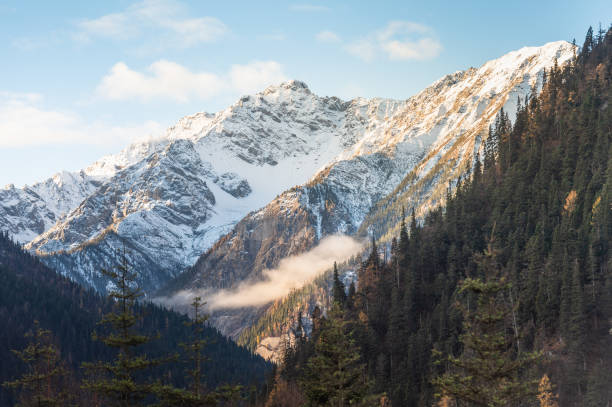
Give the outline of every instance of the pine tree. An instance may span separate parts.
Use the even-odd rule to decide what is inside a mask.
[[[581,51],[581,57],[584,59],[588,59],[592,51],[594,43],[593,38],[593,31],[592,26],[590,26],[587,31],[583,45]]]
[[[308,362],[302,383],[309,406],[333,406],[342,407],[350,405],[357,405],[365,400],[369,390],[369,385],[365,377],[365,365],[360,362],[359,350],[350,334],[346,332],[346,323],[343,318],[343,313],[338,304],[334,304],[327,318],[322,323],[319,334],[314,346],[314,355]]]
[[[370,254],[366,260],[361,266],[358,273],[359,285],[359,308],[369,316],[373,309],[377,300],[377,288],[381,270],[380,269],[380,258],[375,240],[372,237],[371,244],[371,249]]]
[[[497,135],[494,131],[492,126],[489,126],[488,132],[488,136],[484,143],[484,170],[490,170],[494,168],[496,158],[497,154],[497,145],[498,141],[497,139]]]
[[[179,344],[186,354],[186,362],[193,367],[186,370],[186,377],[191,384],[189,389],[179,389],[169,385],[156,385],[154,390],[160,401],[159,406],[169,407],[172,406],[215,406],[221,395],[217,392],[213,392],[205,393],[203,383],[202,365],[207,359],[203,354],[203,350],[207,344],[207,340],[203,338],[204,326],[209,316],[201,312],[204,305],[200,296],[195,296],[191,304],[192,318],[184,324],[192,328],[192,337],[191,342]]]
[[[611,364],[602,360],[596,362],[589,376],[587,387],[587,391],[584,398],[584,407],[596,407],[603,406],[607,407],[612,406],[612,389],[609,372],[611,371]]]
[[[138,379],[138,374],[153,366],[157,365],[162,361],[149,359],[144,355],[140,355],[135,352],[137,347],[149,342],[150,338],[136,332],[135,327],[139,319],[134,310],[136,301],[142,294],[135,282],[137,274],[130,270],[125,248],[120,253],[121,259],[119,264],[110,270],[103,269],[102,273],[111,279],[115,287],[110,291],[109,296],[115,303],[115,311],[105,315],[99,324],[109,327],[110,332],[106,335],[98,336],[95,332],[93,338],[118,351],[115,359],[111,362],[105,362],[101,361],[82,364],[89,376],[84,382],[83,388],[91,391],[106,401],[106,405],[124,407],[139,405],[151,395],[155,388],[154,383],[144,383]]]
[[[40,328],[38,321],[34,321],[33,331],[26,333],[25,337],[29,339],[27,347],[21,351],[13,350],[14,354],[27,366],[27,373],[13,381],[5,382],[3,386],[14,389],[20,389],[18,406],[49,406],[63,406],[68,400],[67,394],[60,390],[63,386],[62,380],[67,374],[60,357],[59,351],[51,341],[51,331]]]
[[[202,352],[207,343],[207,339],[203,339],[204,324],[208,319],[208,315],[202,313],[202,309],[205,303],[203,303],[201,297],[196,296],[191,304],[193,314],[193,318],[189,321],[185,323],[193,329],[193,338],[192,342],[185,344],[180,344],[187,354],[189,359],[193,364],[193,368],[186,372],[192,384],[191,391],[198,400],[202,397],[202,365],[206,359]]]
[[[352,311],[354,310],[355,306],[356,289],[355,284],[352,280],[348,291],[346,303],[348,305],[346,306],[347,310]]]
[[[333,271],[333,301],[337,303],[343,308],[346,304],[347,298],[344,284],[340,281],[336,262],[334,262]]]
[[[573,363],[569,376],[573,386],[576,388],[578,394],[582,394],[585,384],[585,378],[584,373],[586,369],[586,352],[585,348],[586,340],[586,327],[587,327],[584,310],[583,290],[580,280],[580,272],[577,259],[573,266],[571,290],[571,310],[568,329],[569,331],[569,348]]]
[[[451,366],[450,370],[433,380],[434,385],[438,388],[440,397],[448,397],[481,406],[494,407],[506,407],[536,396],[538,382],[519,377],[519,373],[524,373],[526,369],[537,362],[540,357],[540,353],[521,353],[515,356],[516,348],[513,343],[513,335],[509,335],[507,331],[511,310],[504,296],[511,286],[502,279],[490,278],[487,282],[468,278],[463,283],[460,291],[478,299],[478,305],[476,311],[470,310],[466,307],[461,308],[464,315],[464,332],[460,338],[463,345],[463,354],[458,357],[449,356],[445,361]],[[436,352],[440,363],[442,361],[440,353]]]

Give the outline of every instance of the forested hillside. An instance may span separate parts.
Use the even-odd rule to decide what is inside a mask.
[[[336,277],[333,306],[322,316],[317,308],[313,316],[313,333],[307,339],[299,322],[295,330],[296,338],[288,349],[268,405],[389,405],[397,406],[468,405],[506,406],[523,405],[553,405],[556,395],[560,406],[609,406],[612,402],[612,334],[612,265],[609,246],[612,233],[612,31],[595,33],[590,28],[580,54],[567,66],[546,71],[542,93],[520,102],[514,125],[502,111],[486,138],[484,156],[476,160],[472,171],[448,197],[447,206],[431,212],[421,226],[408,214],[392,244],[391,260],[383,261],[374,243],[369,258],[360,266],[358,290],[347,294]]]
[[[39,321],[40,327],[51,331],[53,344],[58,347],[62,361],[66,364],[70,379],[62,385],[67,390],[77,393],[81,391],[78,383],[82,376],[81,362],[98,360],[111,360],[116,353],[99,341],[92,340],[92,333],[103,329],[97,324],[104,314],[111,312],[112,302],[59,275],[39,262],[36,258],[23,251],[3,233],[0,237],[0,318],[2,325],[0,332],[0,383],[10,380],[26,372],[27,368],[10,349],[22,351],[26,346],[25,334],[34,329],[34,320]],[[204,381],[210,390],[223,383],[242,384],[245,390],[251,385],[258,385],[263,382],[265,374],[271,367],[267,362],[219,334],[216,329],[205,327],[203,333],[206,343],[202,354],[208,361],[201,366]],[[135,328],[153,338],[138,351],[153,357],[172,355],[181,351],[180,343],[189,341],[192,329],[184,324],[188,317],[148,304],[142,304],[135,307],[134,314],[139,317]],[[180,362],[172,362],[147,372],[149,379],[162,378],[178,386],[185,385],[185,365]],[[13,394],[6,387],[0,387],[0,405],[13,405],[15,401]]]

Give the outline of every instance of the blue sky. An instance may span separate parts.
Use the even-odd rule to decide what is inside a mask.
[[[103,2],[0,0],[0,185],[33,183],[61,170],[79,170],[105,154],[116,152],[136,138],[159,133],[182,116],[200,111],[216,112],[235,101],[241,94],[263,90],[267,85],[287,79],[302,79],[318,94],[339,96],[346,99],[357,96],[407,98],[445,74],[480,64],[523,46],[576,38],[579,45],[589,25],[607,27],[612,17],[612,2],[595,0],[588,3],[561,1],[330,1],[326,2],[206,1],[148,0],[143,1],[109,0]]]

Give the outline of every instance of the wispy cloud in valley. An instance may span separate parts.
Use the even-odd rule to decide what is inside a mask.
[[[288,295],[292,290],[300,288],[331,267],[334,261],[343,262],[361,251],[364,247],[363,243],[344,235],[336,235],[324,238],[316,247],[304,253],[283,259],[277,268],[262,271],[263,277],[261,281],[241,283],[235,290],[222,290],[214,292],[210,290],[188,290],[182,291],[169,298],[159,298],[159,302],[168,305],[185,305],[190,303],[195,296],[202,296],[211,310],[257,306],[263,305]]]

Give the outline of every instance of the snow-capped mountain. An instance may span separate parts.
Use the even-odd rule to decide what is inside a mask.
[[[573,47],[564,41],[538,47],[524,48],[487,63],[480,67],[448,75],[391,110],[383,123],[367,129],[357,142],[345,149],[306,183],[286,191],[260,210],[250,213],[198,260],[195,266],[175,280],[159,294],[166,296],[180,290],[192,288],[231,288],[246,280],[256,280],[264,269],[276,266],[280,259],[308,250],[324,236],[341,232],[355,235],[380,199],[394,193],[410,192],[410,199],[406,201],[408,211],[414,208],[419,215],[444,202],[448,187],[469,170],[491,123],[502,107],[513,117],[516,111],[518,98],[525,100],[528,94],[541,88],[544,69],[566,62],[574,55]],[[214,322],[223,332],[236,336],[256,313],[229,311],[215,313]]]
[[[132,266],[141,273],[141,284],[149,293],[196,262],[202,253],[209,255],[172,286],[231,286],[274,264],[285,255],[305,250],[325,235],[338,232],[355,233],[378,200],[392,191],[412,170],[415,180],[427,180],[432,189],[422,188],[420,202],[427,199],[427,192],[453,179],[478,148],[479,138],[503,105],[512,117],[516,100],[540,85],[542,69],[568,60],[575,52],[567,42],[556,42],[540,47],[524,48],[481,66],[449,75],[406,101],[360,98],[349,101],[314,95],[303,82],[290,81],[242,99],[217,114],[199,113],[182,119],[159,138],[133,144],[117,155],[106,157],[77,173],[63,173],[43,182],[21,189],[10,186],[0,191],[0,227],[61,272],[103,291],[107,283],[97,275],[100,268],[115,263],[116,250],[126,245]],[[221,259],[212,268],[209,256]],[[429,204],[439,204],[439,197],[433,196]]]
[[[227,109],[214,115],[202,113],[183,118],[162,137],[154,141],[136,143],[115,156],[106,157],[77,174],[67,174],[24,189],[9,188],[2,190],[2,210],[14,216],[2,218],[1,227],[58,270],[102,291],[105,285],[98,272],[101,267],[113,264],[117,249],[127,245],[132,267],[142,271],[142,285],[149,291],[196,261],[199,256],[249,212],[264,206],[279,194],[295,185],[303,184],[320,168],[360,140],[366,132],[375,132],[402,103],[379,99],[344,102],[336,98],[315,96],[302,82],[291,81],[253,96],[246,96]],[[28,214],[24,208],[37,208],[36,214]],[[56,201],[67,201],[63,206],[52,204]]]

